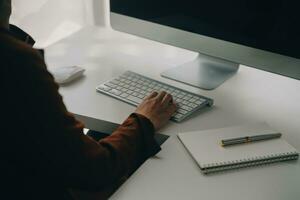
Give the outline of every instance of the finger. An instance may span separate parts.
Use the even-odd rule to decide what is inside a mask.
[[[167,93],[164,91],[163,91],[159,93],[157,97],[156,97],[158,101],[162,101],[165,96]]]
[[[171,103],[173,104],[169,105],[168,110],[169,114],[172,115],[176,112],[177,108],[177,105],[175,103]]]
[[[168,94],[166,94],[163,99],[162,102],[163,105],[167,106],[171,103],[172,103],[173,98],[172,95]]]
[[[148,99],[150,99],[155,97],[159,94],[156,92],[152,92],[150,95],[145,98],[145,100]]]

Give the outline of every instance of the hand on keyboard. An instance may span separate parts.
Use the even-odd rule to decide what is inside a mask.
[[[145,98],[141,104],[138,107],[135,112],[142,115],[146,117],[153,123],[155,130],[157,130],[163,127],[168,121],[175,112],[176,110],[176,105],[173,101],[173,99],[171,95],[164,92],[156,93],[158,92],[153,92],[152,94]]]
[[[149,95],[154,91],[165,91],[171,95],[172,95],[174,101],[175,101],[178,108],[173,115],[171,119],[176,122],[180,122],[193,113],[202,108],[213,105],[213,100],[209,98],[180,89],[172,86],[149,78],[133,72],[128,71],[123,74],[113,79],[102,84],[97,87],[97,91],[120,100],[130,104],[136,106],[140,105],[143,101]],[[163,94],[166,96],[166,93]]]

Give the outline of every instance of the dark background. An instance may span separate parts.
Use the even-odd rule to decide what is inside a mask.
[[[282,54],[298,58],[300,58],[300,52],[299,48],[300,44],[300,30],[299,25],[300,15],[300,11],[298,0],[274,0],[272,1],[256,0],[167,0],[111,0],[111,10],[113,12],[145,20],[185,30],[190,32],[197,33],[220,39]]]

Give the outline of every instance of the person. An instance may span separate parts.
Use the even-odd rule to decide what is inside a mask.
[[[0,47],[1,81],[1,112],[2,116],[1,135],[1,196],[5,199],[73,199],[70,189],[78,189],[90,191],[107,191],[129,175],[135,169],[148,158],[156,154],[160,149],[159,145],[155,142],[154,137],[155,132],[166,124],[176,109],[176,105],[172,100],[172,96],[164,92],[154,92],[141,103],[134,113],[130,115],[118,129],[109,136],[99,141],[93,139],[83,133],[84,124],[76,120],[72,114],[68,112],[58,91],[58,86],[47,69],[41,53],[33,48],[29,43],[33,43],[32,39],[22,31],[13,26],[8,25],[11,12],[11,0],[0,0]]]

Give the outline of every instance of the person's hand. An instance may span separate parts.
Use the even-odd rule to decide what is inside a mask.
[[[176,105],[173,101],[173,99],[171,95],[166,93],[167,92],[161,92],[158,94],[157,92],[153,92],[152,94],[145,98],[143,102],[139,105],[135,112],[136,113],[140,114],[148,118],[153,124],[155,129],[157,130],[164,126],[175,112],[176,110]]]

